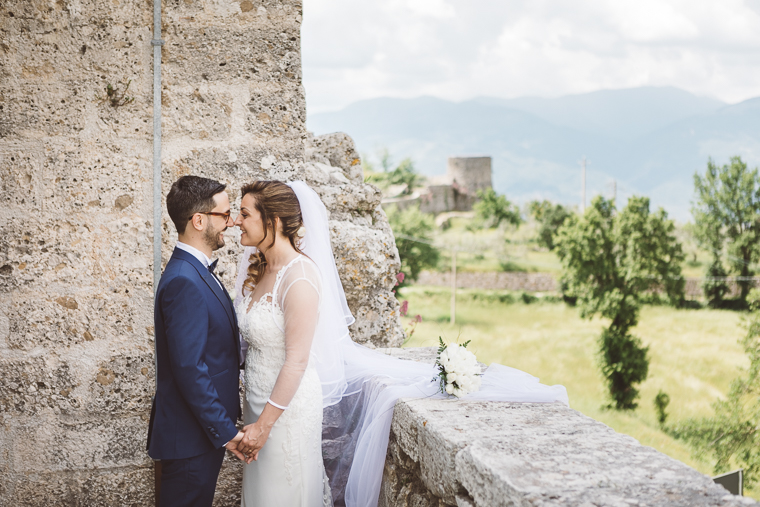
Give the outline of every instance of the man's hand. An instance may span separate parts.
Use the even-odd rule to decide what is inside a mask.
[[[239,447],[245,433],[238,431],[237,435],[229,442],[225,446],[226,449],[234,454],[238,458],[243,461],[251,462],[247,458],[239,449]]]

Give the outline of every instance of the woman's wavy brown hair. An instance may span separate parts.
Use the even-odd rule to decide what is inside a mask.
[[[264,228],[264,237],[257,247],[266,241],[269,234],[273,235],[270,247],[276,242],[275,228],[276,224],[275,218],[280,220],[283,234],[298,253],[302,253],[299,247],[300,238],[296,235],[299,228],[303,226],[303,222],[300,205],[295,192],[287,185],[279,181],[257,181],[244,185],[241,189],[241,200],[245,195],[250,194],[254,197],[255,207],[260,212]],[[243,293],[252,292],[263,276],[268,262],[263,252],[259,249],[256,253],[252,254],[249,259],[248,275],[243,284]]]

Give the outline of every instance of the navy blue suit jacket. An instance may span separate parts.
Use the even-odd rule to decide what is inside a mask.
[[[235,313],[229,296],[203,264],[190,254],[176,248],[160,280],[155,300],[154,317],[157,360],[157,389],[152,409],[148,437],[148,453],[154,459],[180,459],[192,457],[220,448],[237,434],[235,423],[240,413],[239,384],[239,365],[241,361],[239,334]]]

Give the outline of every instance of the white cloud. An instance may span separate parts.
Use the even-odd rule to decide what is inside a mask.
[[[641,86],[674,86],[734,103],[760,94],[760,0],[624,0],[523,1],[485,0],[305,0],[302,37],[304,80],[310,112],[340,108],[356,100],[380,96],[407,97],[430,95],[459,101],[480,95],[511,97],[528,95],[557,96],[609,88],[623,88]]]

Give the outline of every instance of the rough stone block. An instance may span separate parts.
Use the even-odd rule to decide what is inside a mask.
[[[346,133],[333,133],[319,136],[308,135],[306,139],[306,157],[307,161],[327,163],[332,166],[341,168],[347,178],[354,183],[363,183],[363,174],[360,156],[352,139]]]
[[[341,268],[339,272],[348,303],[358,322],[351,329],[353,339],[360,343],[371,343],[377,346],[398,346],[403,339],[403,332],[400,327],[399,314],[399,303],[390,291],[396,281],[395,276],[399,269],[398,256],[393,238],[385,228],[373,229],[356,225],[350,222],[331,221],[330,226],[332,243],[336,261]]]
[[[13,429],[13,468],[15,473],[44,473],[54,471],[63,471],[105,469],[112,467],[136,466],[145,466],[151,462],[145,451],[146,433],[146,421],[139,417],[125,417],[114,413],[113,417],[97,418],[77,417],[73,420],[29,419]],[[37,459],[28,459],[35,455]]]
[[[163,88],[162,101],[164,105],[162,129],[168,134],[167,138],[186,136],[193,139],[218,140],[225,139],[230,136],[232,125],[233,95],[229,93],[216,91],[208,86],[198,87],[175,86]]]
[[[139,308],[147,303],[142,296],[133,298],[126,293],[130,287],[110,290],[91,294],[86,287],[75,292],[62,291],[41,295],[34,292],[15,295],[6,311],[10,330],[7,345],[12,349],[31,351],[41,347],[50,348],[60,355],[71,347],[89,342],[107,341],[118,342],[134,340],[135,345],[148,343],[151,321]]]
[[[152,348],[147,344],[139,350],[124,351],[121,355],[113,355],[107,360],[102,360],[89,373],[89,383],[86,387],[90,396],[85,405],[85,410],[90,413],[108,414],[114,416],[138,414],[142,419],[143,426],[148,421],[155,383],[154,361]]]
[[[197,83],[205,81],[220,82],[265,81],[300,82],[301,76],[298,27],[285,27],[282,31],[242,25],[221,26],[217,23],[209,24],[201,20],[195,23],[184,23],[173,26],[165,35],[166,44],[163,48],[162,58],[165,63],[166,79],[168,83]]]
[[[373,225],[373,217],[366,217],[367,214],[372,214],[378,210],[382,196],[381,192],[373,185],[342,182],[338,184],[332,179],[327,179],[334,184],[321,186],[314,188],[330,211],[330,218],[334,220],[347,216],[351,218],[364,216],[369,226]],[[320,172],[329,176],[334,176],[335,172],[328,171],[331,166],[326,166],[322,164],[312,164],[320,166],[312,170],[312,172]],[[385,234],[389,234],[393,243],[391,228],[385,230],[379,222],[375,228],[383,229]]]
[[[70,472],[56,472],[20,474],[9,477],[10,488],[3,499],[3,505],[13,505],[33,507],[48,507],[53,501],[57,505],[80,507],[102,505],[132,507],[142,507],[155,504],[154,495],[154,472],[151,466]]]
[[[27,148],[9,143],[0,149],[0,202],[8,211],[12,210],[21,217],[29,214],[28,208],[39,208],[42,204],[44,181],[39,171],[43,164],[44,156],[39,148]]]
[[[301,87],[288,86],[278,87],[254,84],[250,85],[250,98],[245,106],[247,110],[246,121],[247,129],[254,135],[264,137],[275,136],[282,139],[297,139],[300,145],[299,156],[303,158],[303,139],[305,135],[305,123],[306,119],[304,95]]]
[[[3,414],[17,416],[21,415],[34,416],[43,412],[68,413],[81,407],[81,401],[76,396],[74,392],[78,385],[75,371],[69,363],[59,361],[54,358],[44,358],[40,356],[23,358],[7,358],[8,352],[4,351],[5,358],[0,359],[0,377],[4,378],[0,386],[0,409]]]

